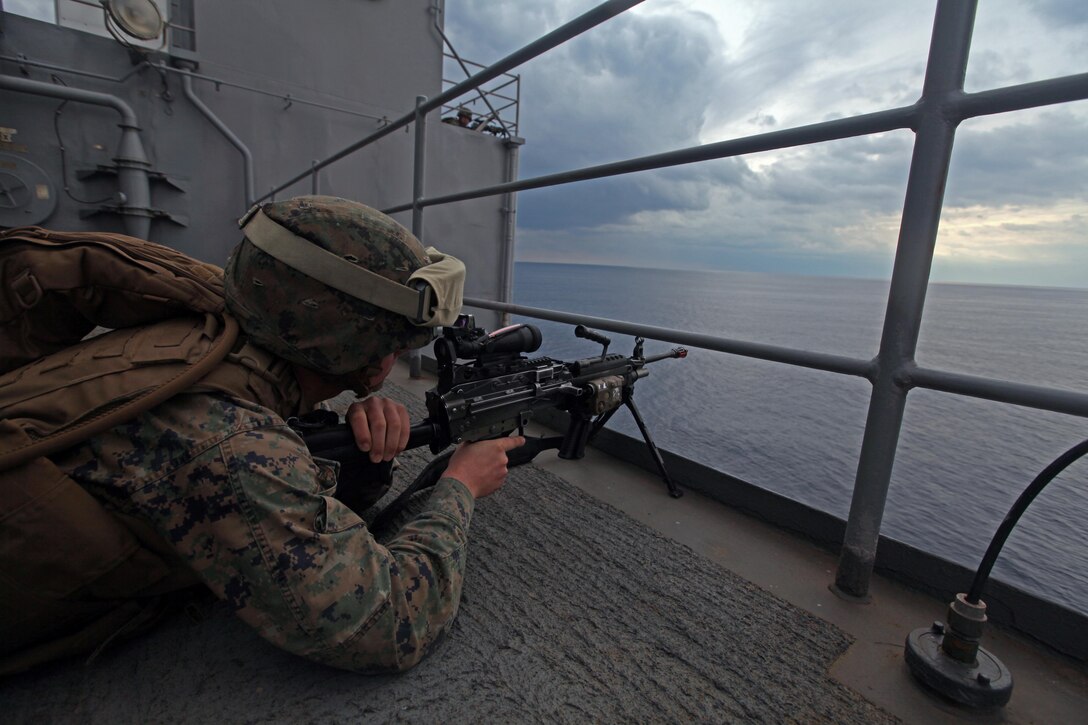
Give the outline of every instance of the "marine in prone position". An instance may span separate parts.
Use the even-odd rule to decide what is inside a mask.
[[[108,641],[146,629],[176,591],[206,586],[269,642],[312,660],[360,672],[400,671],[419,663],[454,620],[460,599],[474,500],[498,490],[506,479],[507,451],[524,442],[518,436],[459,446],[427,503],[381,545],[359,515],[336,498],[337,464],[314,458],[285,421],[348,388],[361,397],[346,414],[357,443],[372,461],[389,461],[407,446],[410,419],[403,405],[374,395],[401,353],[429,343],[437,326],[452,324],[461,307],[463,264],[423,245],[395,221],[362,204],[331,197],[303,197],[254,207],[242,220],[244,235],[223,272],[173,251],[119,235],[94,235],[96,244],[144,256],[125,270],[133,289],[117,291],[117,270],[101,272],[112,284],[83,280],[83,295],[49,279],[82,235],[30,229],[5,231],[0,256],[22,244],[5,271],[33,278],[38,297],[3,311],[18,352],[1,365],[0,428],[0,585],[0,672],[15,672],[56,657],[93,651]],[[67,320],[69,337],[96,323],[120,329],[69,346],[60,332],[47,345],[33,329],[45,319]],[[159,401],[151,397],[209,358],[197,379]],[[176,298],[149,321],[145,311],[164,296]],[[371,481],[371,501],[388,489],[388,481]],[[150,289],[167,279],[168,293]]]

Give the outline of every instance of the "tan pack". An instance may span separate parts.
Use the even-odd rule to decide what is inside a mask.
[[[120,235],[97,233],[58,233],[35,227],[0,232],[0,674],[16,672],[47,660],[92,650],[112,638],[138,630],[159,609],[158,595],[197,581],[161,539],[143,522],[108,511],[46,457],[123,422],[203,380],[202,387],[249,398],[260,385],[263,396],[274,393],[277,361],[258,350],[240,348],[237,323],[223,312],[222,270],[160,245]],[[95,327],[123,328],[89,340],[81,340]]]

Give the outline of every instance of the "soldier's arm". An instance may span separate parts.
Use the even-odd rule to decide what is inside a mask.
[[[263,637],[284,649],[330,665],[363,672],[386,672],[407,669],[421,660],[454,619],[461,594],[468,532],[475,499],[464,484],[452,478],[441,479],[425,507],[384,546],[378,544],[357,515],[331,496],[336,482],[333,471],[319,468],[296,435],[281,429],[259,429],[233,435],[203,452],[169,478],[138,494],[145,510],[203,581]]]

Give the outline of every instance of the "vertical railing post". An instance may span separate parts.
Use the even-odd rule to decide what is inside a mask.
[[[312,159],[311,170],[311,191],[312,195],[318,195],[319,191],[318,184],[318,178],[317,161]]]
[[[426,145],[426,114],[422,112],[422,106],[428,100],[426,96],[418,95],[416,99],[415,114],[414,160],[412,202],[412,234],[422,242],[424,233],[423,207],[421,203],[425,190],[424,182]],[[409,356],[410,378],[422,378],[422,356],[418,350],[413,350]]]
[[[914,360],[946,184],[957,119],[950,118],[944,108],[948,99],[962,93],[977,0],[938,0],[922,96],[898,242],[872,392],[847,525],[834,586],[843,594],[862,599],[867,598],[885,504],[905,407],[907,387],[901,383],[903,372]]]
[[[504,195],[502,209],[504,216],[503,222],[502,247],[500,254],[500,281],[499,298],[502,302],[513,303],[514,260],[516,237],[517,192],[510,192]],[[504,182],[511,182],[517,179],[519,164],[520,147],[525,143],[525,139],[519,136],[513,136],[506,139],[504,144],[506,151],[506,165]],[[500,319],[500,326],[509,326],[511,315],[507,312],[503,312]]]

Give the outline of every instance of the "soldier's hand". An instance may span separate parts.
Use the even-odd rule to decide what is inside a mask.
[[[455,478],[465,484],[475,498],[484,497],[499,489],[506,481],[508,460],[506,452],[525,444],[525,437],[516,436],[470,443],[461,443],[454,453],[444,475]]]
[[[405,406],[391,400],[375,396],[371,396],[362,401],[353,403],[348,409],[346,418],[351,428],[358,446],[364,452],[369,452],[371,462],[389,461],[406,448],[410,431],[410,418]]]

